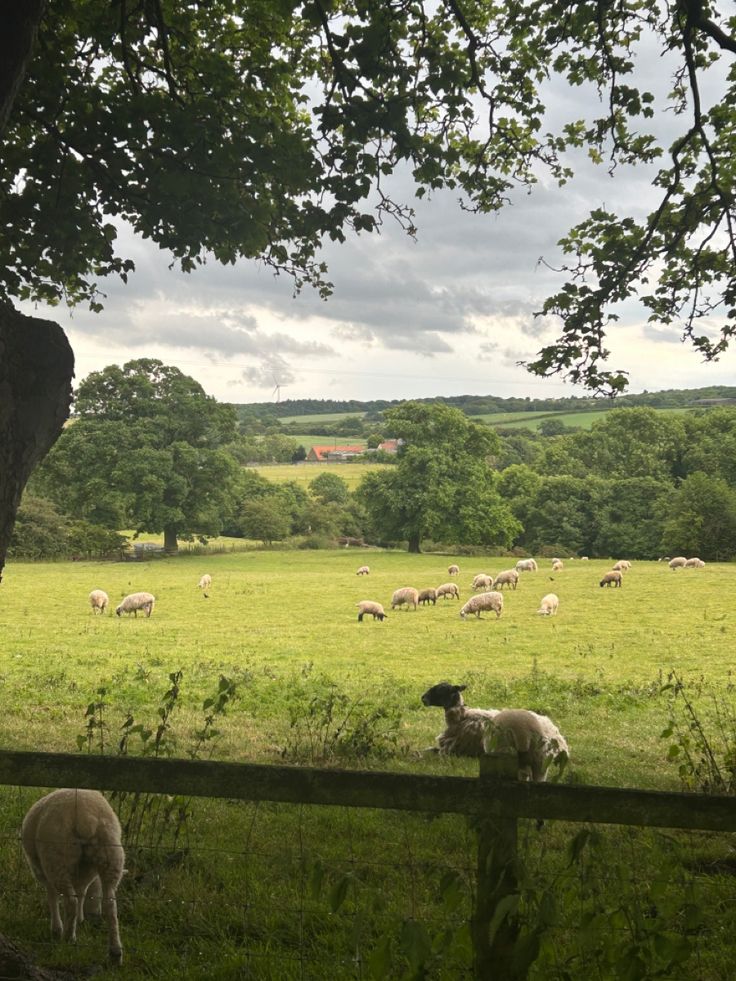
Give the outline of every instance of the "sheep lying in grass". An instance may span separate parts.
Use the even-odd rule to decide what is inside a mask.
[[[21,828],[22,847],[34,876],[40,884],[46,887],[53,936],[76,942],[77,923],[84,921],[84,903],[88,890],[92,887],[91,897],[100,912],[100,904],[107,924],[109,957],[115,963],[121,963],[123,954],[117,916],[116,891],[123,874],[125,857],[121,841],[121,827],[116,815],[102,794],[94,790],[61,789],[50,793],[33,804],[25,816]],[[64,908],[63,925],[59,913],[60,898]]]
[[[381,604],[373,601],[364,600],[359,602],[357,605],[359,611],[358,616],[358,621],[362,622],[364,615],[368,614],[372,615],[374,620],[382,621],[387,617]]]
[[[363,565],[357,570],[356,575],[367,575],[370,573],[370,569],[368,565]]]
[[[683,556],[679,556],[671,559],[668,564],[671,569],[675,569],[685,567],[687,563],[687,558]]]
[[[109,598],[107,593],[100,589],[96,589],[89,593],[89,600],[91,608],[94,614],[104,614],[109,604]]]
[[[448,582],[442,584],[436,588],[435,592],[437,600],[441,597],[459,599],[460,597],[460,592],[458,586],[453,582]]]
[[[494,581],[494,588],[498,590],[503,588],[503,586],[511,586],[515,591],[519,581],[519,573],[513,569],[501,571]]]
[[[470,598],[462,608],[459,615],[463,619],[467,618],[468,614],[475,614],[479,620],[482,611],[492,611],[496,613],[497,618],[500,618],[503,608],[503,595],[499,592],[492,591],[478,594]]]
[[[705,566],[705,562],[699,558],[693,557],[686,561],[685,567],[690,568],[701,568]]]
[[[460,570],[459,565],[453,564],[448,567],[448,574],[452,576],[455,575],[459,575]]]
[[[556,615],[559,605],[559,599],[556,594],[550,593],[543,597],[540,603],[540,608],[537,610],[537,614],[542,615]]]
[[[623,577],[621,571],[610,571],[605,573],[599,584],[602,587],[621,587]]]
[[[563,768],[569,757],[569,748],[558,728],[549,717],[524,709],[505,709],[501,710],[469,708],[465,706],[461,693],[467,686],[442,682],[427,690],[421,698],[424,705],[442,707],[445,712],[445,730],[437,737],[435,751],[452,755],[476,757],[498,750],[511,750],[517,752],[519,779],[545,780],[550,765],[554,762]]]
[[[481,573],[476,575],[473,580],[471,586],[473,590],[483,589],[485,591],[492,589],[494,585],[494,581],[493,576]]]
[[[518,560],[516,565],[516,569],[518,572],[527,571],[532,571],[536,572],[538,568],[536,561],[532,558]]]
[[[426,605],[431,602],[435,606],[437,597],[435,588],[428,588],[419,592],[418,601],[421,605]]]
[[[115,610],[117,616],[121,616],[124,613],[133,613],[137,617],[138,610],[144,611],[147,617],[150,617],[155,604],[155,597],[151,594],[147,592],[138,592],[125,597]]]
[[[418,590],[412,587],[404,587],[396,590],[393,594],[391,604],[392,610],[403,605],[412,606],[417,609],[419,594]]]

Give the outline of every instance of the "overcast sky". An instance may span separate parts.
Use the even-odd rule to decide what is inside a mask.
[[[501,215],[479,216],[462,211],[452,193],[436,194],[430,201],[416,202],[418,234],[416,242],[389,222],[380,235],[353,236],[344,244],[324,248],[335,293],[324,302],[309,287],[294,297],[292,281],[250,261],[224,268],[213,261],[189,276],[168,268],[169,256],[120,228],[120,253],[135,259],[136,269],[127,286],[112,278],[102,284],[108,295],[102,314],[25,306],[25,310],[57,320],[67,329],[77,358],[77,380],[107,365],[141,357],[157,357],[193,376],[217,399],[240,402],[309,397],[343,399],[403,398],[468,394],[550,397],[586,394],[561,381],[530,376],[517,362],[533,358],[540,347],[559,336],[559,326],[533,318],[546,296],[560,287],[562,279],[537,262],[542,256],[553,265],[558,258],[556,243],[572,224],[597,205],[618,206],[636,215],[651,208],[647,170],[620,170],[612,180],[603,167],[583,167],[580,176],[562,190],[544,180],[532,194],[518,193]],[[645,311],[633,305],[609,332],[610,366],[630,371],[630,392],[736,383],[736,352],[727,353],[717,364],[706,365],[675,330],[647,326]],[[552,101],[558,118],[572,118],[581,107],[582,93],[558,88]],[[397,177],[396,191],[410,200],[413,189]],[[659,117],[666,128],[673,117]]]

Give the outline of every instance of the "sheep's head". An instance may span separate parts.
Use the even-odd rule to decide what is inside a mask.
[[[463,704],[462,696],[460,693],[466,689],[466,685],[453,685],[447,682],[441,682],[427,690],[421,697],[422,703],[426,706],[434,706],[446,709],[452,708]]]
[[[122,609],[122,605],[120,605],[116,608],[115,612],[117,616],[121,616],[121,615],[123,611]]]

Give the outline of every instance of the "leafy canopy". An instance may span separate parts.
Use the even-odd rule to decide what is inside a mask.
[[[705,104],[703,80],[722,54],[736,54],[736,18],[722,14],[716,2],[644,0],[514,0],[498,5],[481,0],[367,3],[362,0],[161,0],[140,4],[61,0],[46,6],[35,53],[0,149],[0,295],[101,305],[97,280],[112,273],[126,278],[134,263],[116,249],[117,219],[169,251],[184,270],[191,270],[211,255],[224,264],[251,257],[329,292],[318,250],[324,237],[342,241],[347,228],[371,232],[388,215],[414,233],[413,212],[387,190],[386,176],[399,167],[413,176],[418,197],[440,188],[456,189],[468,208],[494,212],[516,187],[530,187],[541,177],[566,182],[580,150],[613,173],[620,165],[651,165],[654,205],[644,218],[599,207],[562,239],[567,281],[541,308],[562,327],[557,343],[544,347],[530,369],[540,374],[560,372],[597,390],[620,391],[626,386],[626,371],[606,368],[605,332],[622,302],[638,297],[658,323],[677,324],[706,359],[720,355],[736,328],[736,236],[734,219],[736,75],[722,72],[712,107]],[[589,117],[568,119],[550,130],[545,103],[559,81],[599,96]],[[639,83],[638,67],[654,64],[657,45],[674,77],[661,101]],[[648,129],[667,107],[676,133],[667,147]]]

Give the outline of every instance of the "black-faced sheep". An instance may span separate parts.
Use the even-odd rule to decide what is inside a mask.
[[[121,841],[121,830],[118,818],[102,794],[94,790],[60,789],[49,794],[32,805],[22,822],[21,835],[22,846],[31,869],[38,882],[46,888],[53,936],[76,942],[77,923],[84,921],[84,904],[88,889],[93,888],[90,897],[102,911],[108,927],[108,945],[110,960],[119,964],[123,960],[117,913],[116,892],[124,871],[125,856]],[[63,925],[59,913],[60,898],[64,909]]]
[[[418,603],[425,605],[431,602],[434,606],[436,603],[437,596],[435,588],[428,588],[419,592]]]
[[[89,600],[91,608],[94,614],[104,614],[109,604],[109,598],[107,593],[100,589],[96,589],[89,593]]]
[[[496,714],[495,710],[467,708],[460,693],[466,689],[465,685],[453,685],[448,682],[442,682],[427,690],[421,698],[423,705],[440,707],[445,710],[445,729],[436,739],[436,752],[454,755],[477,757],[483,755],[483,737],[486,725]]]
[[[358,617],[358,621],[362,622],[364,615],[368,614],[372,615],[374,620],[382,621],[387,617],[381,604],[373,601],[364,600],[359,602],[357,606],[359,610]]]
[[[460,592],[458,586],[453,582],[447,582],[449,583],[444,583],[437,587],[435,591],[437,599],[444,596],[444,599],[450,598],[459,599],[460,597]]]
[[[138,592],[125,597],[115,610],[118,617],[125,613],[133,613],[137,617],[138,610],[144,611],[147,617],[150,617],[155,604],[155,597],[151,594],[147,592]]]
[[[496,613],[497,618],[500,618],[503,608],[503,595],[499,592],[492,591],[481,593],[471,597],[461,609],[459,614],[462,619],[466,619],[469,614],[475,614],[479,620],[482,611],[491,611]]]
[[[600,582],[600,587],[621,587],[623,577],[621,571],[610,571],[605,573]]]
[[[555,593],[545,594],[540,603],[540,608],[536,611],[540,615],[556,615],[559,605],[559,599]]]
[[[412,587],[404,587],[397,590],[393,593],[391,604],[392,610],[403,605],[412,606],[417,609],[419,594],[418,590]]]
[[[515,591],[519,581],[519,573],[514,569],[501,571],[494,581],[494,588],[497,590],[501,589],[505,586],[511,586]]]

